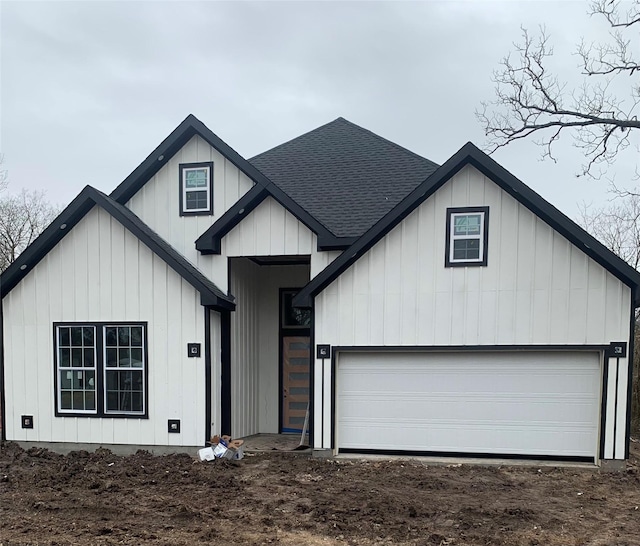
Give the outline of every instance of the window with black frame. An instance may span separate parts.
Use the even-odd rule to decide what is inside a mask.
[[[111,324],[103,323],[54,324],[56,383],[56,414],[80,416],[147,416],[147,380],[146,323]]]

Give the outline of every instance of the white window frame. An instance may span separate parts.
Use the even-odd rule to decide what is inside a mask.
[[[105,416],[114,415],[139,416],[146,414],[147,384],[145,344],[146,336],[146,325],[137,323],[125,324],[103,324],[102,327],[102,381],[103,385],[102,394],[103,398],[102,402],[103,412]],[[142,410],[138,412],[134,411],[107,410],[107,373],[109,370],[126,371],[139,371],[142,375]],[[138,327],[142,329],[142,335],[141,342],[142,366],[133,368],[107,367],[107,351],[106,332],[107,328],[133,328]],[[130,342],[127,347],[129,350],[133,347]]]
[[[58,414],[66,414],[77,415],[79,414],[92,416],[98,414],[98,396],[99,392],[97,383],[98,379],[97,345],[98,343],[96,327],[92,324],[79,324],[73,324],[57,325],[55,329],[55,344],[54,348],[56,357],[56,406]],[[94,397],[94,410],[79,410],[71,408],[62,409],[62,391],[67,389],[62,389],[62,374],[65,373],[85,372],[88,371],[94,371],[94,383],[93,387]],[[94,344],[93,347],[93,367],[77,366],[72,366],[73,358],[73,348],[80,349],[83,353],[83,363],[84,361],[84,338],[81,346],[75,347],[71,345],[71,328],[92,328]],[[66,367],[61,366],[61,348],[70,348],[70,366]],[[69,346],[60,346],[60,330],[63,328],[69,329]]]
[[[204,163],[180,164],[180,169],[181,215],[202,214],[212,214],[212,185],[213,163],[208,162]],[[193,188],[189,189],[186,185],[186,173],[194,171],[202,171],[203,169],[206,173],[206,180],[207,182],[205,187]],[[207,206],[202,208],[195,208],[191,209],[187,208],[187,197],[190,192],[201,192],[206,190],[206,200]]]
[[[148,419],[149,384],[147,354],[147,346],[148,324],[145,320],[131,322],[62,322],[53,324],[54,375],[55,416],[60,417],[111,417]],[[115,369],[122,371],[133,371],[142,373],[141,400],[141,411],[106,410],[107,406],[107,371]],[[107,328],[122,328],[141,328],[141,345],[132,345],[130,338],[128,346],[115,346],[117,351],[124,348],[141,350],[141,366],[129,366],[107,367],[107,343],[106,334]],[[62,374],[69,372],[74,373],[92,371],[94,380],[93,389],[95,406],[94,410],[62,409],[62,392],[68,390],[62,388]],[[72,366],[73,360],[73,348],[82,350],[82,364],[84,364],[85,350],[89,347],[84,345],[84,337],[81,346],[72,345],[71,331],[69,331],[69,345],[60,345],[60,332],[61,328],[91,328],[93,332],[93,366],[89,367],[81,366]],[[62,366],[61,349],[69,350],[69,366]]]
[[[468,207],[470,208],[452,209],[447,209],[448,224],[447,229],[447,257],[446,266],[475,265],[487,265],[486,247],[488,222],[488,207]],[[461,235],[455,235],[455,219],[468,216],[479,216],[480,220],[479,233],[471,235],[467,234]],[[455,242],[460,240],[477,240],[479,243],[479,253],[478,258],[455,258],[454,255]]]

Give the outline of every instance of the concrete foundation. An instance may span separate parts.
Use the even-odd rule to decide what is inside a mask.
[[[100,448],[104,448],[110,450],[113,454],[125,456],[133,454],[140,450],[144,450],[156,455],[163,455],[179,453],[186,453],[196,458],[198,450],[204,446],[164,446],[142,445],[111,444],[106,445],[87,443],[67,443],[45,442],[33,442],[17,441],[16,443],[26,450],[34,447],[47,449],[54,452],[67,455],[69,452],[84,450],[84,451],[93,452]]]
[[[600,460],[600,470],[603,472],[622,472],[626,470],[626,460]]]

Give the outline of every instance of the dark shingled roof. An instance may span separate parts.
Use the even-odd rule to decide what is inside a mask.
[[[338,119],[263,153],[249,160],[276,185],[337,237],[354,237],[361,236],[431,174],[437,169],[438,165],[410,151],[342,118]]]

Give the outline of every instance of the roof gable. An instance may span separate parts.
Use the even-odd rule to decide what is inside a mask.
[[[303,307],[311,306],[313,297],[319,293],[338,277],[422,203],[433,194],[466,165],[472,165],[573,244],[634,290],[635,296],[635,305],[640,305],[640,273],[608,249],[578,225],[471,143],[468,142],[446,162],[402,200],[399,204],[303,288],[294,299],[294,304]]]
[[[233,297],[226,295],[194,266],[128,209],[114,200],[90,186],[86,186],[80,194],[74,199],[39,237],[0,275],[0,297],[4,298],[75,225],[96,205],[102,208],[122,224],[200,293],[202,305],[229,310],[234,310]]]
[[[240,170],[256,183],[265,186],[269,184],[269,180],[256,168],[210,130],[191,113],[126,179],[113,190],[110,197],[121,204],[125,204],[136,193],[194,136],[198,135],[235,165]]]
[[[438,167],[435,163],[342,118],[333,121],[250,159],[251,163],[257,167],[279,188],[326,227],[337,237],[358,237],[367,231]]]
[[[194,116],[190,114],[110,195],[112,199],[124,205],[194,136],[198,135],[232,163],[258,186],[251,196],[260,195],[261,199],[244,200],[242,205],[233,207],[198,239],[198,248],[203,254],[219,254],[219,239],[237,224],[241,218],[235,219],[238,210],[242,209],[242,214],[254,209],[266,195],[271,195],[299,220],[318,235],[319,240],[335,243],[333,234],[319,221],[277,186],[257,168],[245,159]]]

